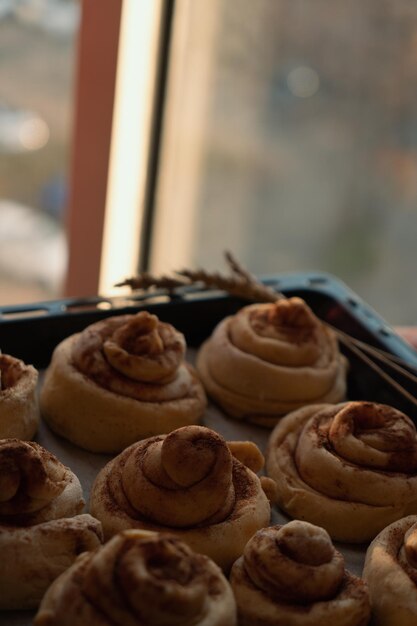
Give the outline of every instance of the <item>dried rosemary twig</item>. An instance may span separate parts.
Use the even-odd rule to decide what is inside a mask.
[[[129,278],[115,285],[116,287],[128,286],[133,290],[148,290],[153,288],[164,289],[171,292],[178,288],[200,284],[205,289],[219,289],[237,297],[253,301],[273,302],[284,296],[263,284],[252,275],[242,269],[228,252],[234,275],[224,276],[217,272],[208,272],[202,269],[196,270],[186,269],[174,272],[174,276],[168,276],[164,275],[159,277],[147,272],[142,273],[136,277]]]
[[[367,343],[349,335],[340,330],[338,330],[339,333],[347,335],[353,342],[364,350],[383,362],[389,361],[400,365],[405,364],[410,368],[417,372],[417,366],[411,364],[405,363],[404,359],[396,355],[394,355],[374,346]],[[401,366],[399,371],[402,369]]]
[[[417,407],[417,398],[414,396],[387,373],[376,363],[361,350],[356,344],[350,340],[352,339],[349,335],[337,333],[339,340],[355,354],[363,362],[372,369],[384,380],[392,387],[398,391],[401,395]],[[392,367],[393,363],[387,363]],[[404,373],[403,367],[402,369],[402,373]]]
[[[230,251],[225,251],[225,257],[226,261],[230,268],[233,274],[240,277],[242,280],[248,284],[258,285],[262,285],[255,275],[251,273],[245,268],[239,262]],[[281,293],[275,290],[269,289],[264,286],[266,288],[275,302],[278,299],[285,298],[284,294]]]
[[[417,376],[404,367],[404,365],[411,368],[417,372],[417,368],[410,365],[406,364],[404,360],[399,357],[390,354],[382,350],[368,344],[339,330],[332,327],[336,332],[340,341],[354,345],[378,361],[390,367],[417,385]]]
[[[143,272],[138,276],[129,278],[115,285],[117,287],[128,286],[133,290],[148,290],[152,288],[164,289],[170,292],[179,287],[183,287],[189,285],[189,281],[164,275],[159,277],[147,272]]]
[[[186,278],[190,284],[201,283],[207,289],[218,289],[226,291],[230,294],[247,300],[273,302],[277,301],[277,294],[271,289],[259,282],[250,282],[240,277],[233,276],[226,277],[216,272],[211,273],[204,270],[192,270],[184,269],[175,273]]]

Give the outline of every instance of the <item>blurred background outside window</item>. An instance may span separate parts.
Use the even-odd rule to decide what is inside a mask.
[[[187,265],[216,269],[223,266],[222,251],[229,248],[255,273],[266,274],[310,270],[325,271],[337,275],[391,323],[406,324],[417,321],[417,295],[413,285],[417,256],[417,7],[407,0],[346,3],[341,0],[175,0],[173,16],[163,122],[147,254],[141,258],[153,271],[167,271]],[[0,2],[1,71],[0,156],[0,280],[28,281],[49,296],[59,295],[65,266],[65,237],[61,222],[65,200],[71,124],[72,74],[79,5],[71,0]],[[24,211],[31,236],[23,247],[31,260],[21,274],[3,242],[9,217],[12,223]],[[39,275],[32,275],[47,241],[50,253]],[[18,294],[0,284],[2,303],[15,301]],[[43,225],[39,232],[45,244],[36,250],[33,218]],[[29,292],[25,300],[37,298],[37,293]]]
[[[67,249],[64,224],[67,193],[68,165],[71,136],[73,76],[76,37],[79,25],[80,6],[77,0],[0,0],[0,304],[10,304],[55,298],[61,296],[67,261]]]
[[[319,269],[337,275],[392,324],[417,322],[417,293],[415,277],[417,250],[417,5],[406,0],[353,2],[318,0],[219,0],[190,2],[178,1],[175,27],[184,53],[177,53],[183,74],[168,89],[168,109],[152,261],[154,269],[200,265],[210,268],[219,266],[224,248],[231,249],[252,271],[263,274]],[[187,218],[182,223],[177,216],[183,210]]]

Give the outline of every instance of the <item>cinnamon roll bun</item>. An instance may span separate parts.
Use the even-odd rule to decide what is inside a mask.
[[[389,406],[370,402],[351,402],[335,405],[318,405],[305,407],[286,416],[276,427],[270,437],[266,457],[267,474],[277,482],[278,505],[292,517],[306,520],[325,528],[334,540],[359,543],[371,540],[388,524],[410,513],[417,513],[417,430],[410,418],[398,410]]]
[[[55,432],[81,447],[94,452],[118,452],[137,440],[173,430],[178,427],[198,422],[207,404],[204,390],[193,368],[184,361],[185,347],[185,338],[169,324],[160,322],[156,316],[143,311],[135,315],[126,315],[107,318],[88,327],[82,332],[71,336],[57,346],[46,374],[40,397],[42,415]]]
[[[45,591],[53,580],[72,564],[78,553],[98,546],[102,536],[100,523],[87,514],[80,514],[84,506],[81,487],[77,477],[52,454],[34,442],[25,442],[14,439],[0,440],[0,551],[2,562],[0,570],[0,610],[36,608]]]
[[[417,515],[411,515],[394,522],[381,531],[369,546],[366,555],[363,577],[368,584],[373,617],[373,625],[378,626],[415,626],[417,622]]]
[[[224,439],[214,431],[200,426],[189,426],[178,429],[167,435],[157,436],[132,445],[107,464],[98,475],[92,489],[90,503],[91,513],[101,521],[106,539],[125,529],[138,528],[163,532],[173,532],[193,549],[210,557],[225,570],[228,570],[254,532],[270,522],[270,505],[258,476],[234,457]],[[257,450],[255,444],[247,444],[249,450]],[[259,468],[259,457],[254,455],[255,463]],[[238,452],[242,459],[242,448]]]
[[[243,554],[232,567],[230,579],[237,603],[239,626],[317,626],[364,626],[369,622],[370,612],[368,592],[365,583],[345,570],[343,555],[335,549],[327,532],[323,529],[306,522],[293,521],[283,526],[277,525],[258,531],[247,544]]]
[[[57,579],[46,593],[34,622],[35,626],[152,626],[234,626],[236,622],[236,610],[234,598],[229,584],[219,568],[208,557],[195,553],[185,544],[173,536],[134,530],[128,530],[119,534],[98,550],[81,555],[73,566]]]
[[[37,393],[38,372],[33,366],[27,365],[21,360],[9,355],[0,353],[0,438],[15,438],[27,440],[32,439],[37,430],[39,422],[39,411]]]
[[[344,399],[346,391],[346,377],[347,361],[340,353],[335,333],[318,319],[303,300],[295,298],[279,300],[275,303],[249,305],[240,310],[237,314],[226,318],[217,326],[212,335],[201,347],[197,360],[197,369],[209,395],[231,416],[268,427],[273,427],[281,416],[304,405],[322,402],[338,402]]]

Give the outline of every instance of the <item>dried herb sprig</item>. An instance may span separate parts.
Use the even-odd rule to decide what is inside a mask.
[[[180,287],[190,285],[190,282],[186,280],[164,275],[160,276],[156,276],[148,272],[144,272],[137,276],[129,278],[115,285],[117,287],[127,286],[134,290],[140,290],[147,291],[153,288],[166,290],[170,292]]]
[[[128,286],[133,290],[142,290],[147,291],[154,288],[166,290],[171,293],[176,289],[198,285],[205,289],[219,289],[246,300],[257,302],[274,302],[287,296],[265,285],[238,262],[231,252],[225,252],[225,258],[232,275],[226,276],[217,272],[209,272],[203,269],[193,270],[185,269],[174,272],[174,276],[155,276],[144,271],[139,276],[127,279],[115,286]],[[382,368],[378,363],[388,366],[410,380],[417,383],[417,377],[406,369],[408,365],[405,361],[370,345],[351,336],[330,324],[324,322],[327,326],[331,327],[338,337],[339,341],[344,345],[364,363],[374,371],[386,382],[400,393],[406,399],[417,406],[417,399]]]
[[[265,285],[254,276],[242,268],[230,252],[226,252],[226,259],[232,271],[231,276],[225,276],[217,272],[209,272],[202,269],[194,270],[186,269],[175,271],[173,276],[158,276],[145,272],[135,277],[129,278],[115,285],[116,287],[128,286],[133,290],[164,289],[171,292],[178,288],[194,286],[198,284],[205,289],[219,289],[237,297],[251,301],[273,302],[285,296]]]
[[[201,269],[197,270],[191,270],[186,269],[176,272],[181,276],[187,278],[190,284],[201,283],[205,289],[219,289],[235,296],[252,301],[259,301],[274,302],[279,298],[278,294],[271,289],[259,282],[248,281],[239,276],[233,276],[226,277],[217,272],[211,273]]]

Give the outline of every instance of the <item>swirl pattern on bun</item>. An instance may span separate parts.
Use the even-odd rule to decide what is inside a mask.
[[[208,557],[195,553],[185,544],[173,536],[137,530],[127,530],[117,535],[99,550],[82,555],[71,568],[56,581],[46,593],[34,622],[36,626],[99,626],[176,626],[234,626],[236,622],[236,611],[234,599],[230,586],[220,570]]]
[[[417,622],[417,515],[411,515],[394,522],[382,530],[369,546],[366,555],[363,577],[368,584],[373,616],[375,626],[414,626]]]
[[[170,325],[159,321],[156,316],[143,311],[135,315],[126,315],[107,318],[88,327],[82,332],[71,336],[59,344],[55,350],[41,392],[41,410],[44,417],[54,431],[80,446],[94,452],[118,452],[137,440],[176,429],[181,426],[198,422],[206,407],[206,398],[202,385],[192,367],[184,361],[186,345],[184,337]]]
[[[279,300],[275,303],[249,305],[240,310],[237,314],[226,318],[217,326],[212,335],[202,346],[198,354],[197,367],[209,395],[231,416],[268,427],[273,427],[281,416],[304,405],[322,402],[338,402],[344,399],[346,391],[346,377],[347,361],[340,353],[335,333],[318,319],[303,300],[295,298]]]
[[[268,475],[276,481],[279,506],[293,517],[306,520],[325,528],[335,540],[362,543],[373,539],[385,526],[407,514],[417,512],[417,435],[415,426],[408,416],[390,406],[369,402],[350,402],[336,405],[319,405],[302,408],[285,417],[272,432],[268,446],[266,463]]]
[[[80,552],[96,547],[102,539],[101,524],[88,514],[80,514],[84,506],[81,487],[77,477],[53,455],[36,443],[12,440],[0,440],[0,550],[3,566],[0,570],[0,609],[27,609],[36,607],[50,583],[65,569],[70,566]]]
[[[259,479],[254,472],[235,458],[223,438],[214,431],[200,426],[189,426],[178,429],[167,435],[150,438],[132,445],[106,465],[97,477],[92,489],[90,504],[91,513],[102,522],[106,539],[127,528],[140,528],[158,531],[173,532],[197,551],[207,555],[226,570],[241,553],[245,544],[255,531],[269,523],[270,515],[270,506]],[[251,451],[255,448],[254,444],[246,444]]]
[[[0,438],[15,438],[27,440],[32,439],[36,432],[39,424],[39,411],[37,393],[38,372],[33,366],[27,365],[21,360],[6,354],[0,354]]]
[[[243,554],[232,567],[230,580],[236,599],[240,626],[313,626],[317,625],[364,626],[368,623],[370,612],[369,600],[366,586],[362,581],[345,570],[343,555],[335,550],[327,531],[307,522],[293,521],[284,526],[279,525],[263,529],[257,532],[248,543]]]

